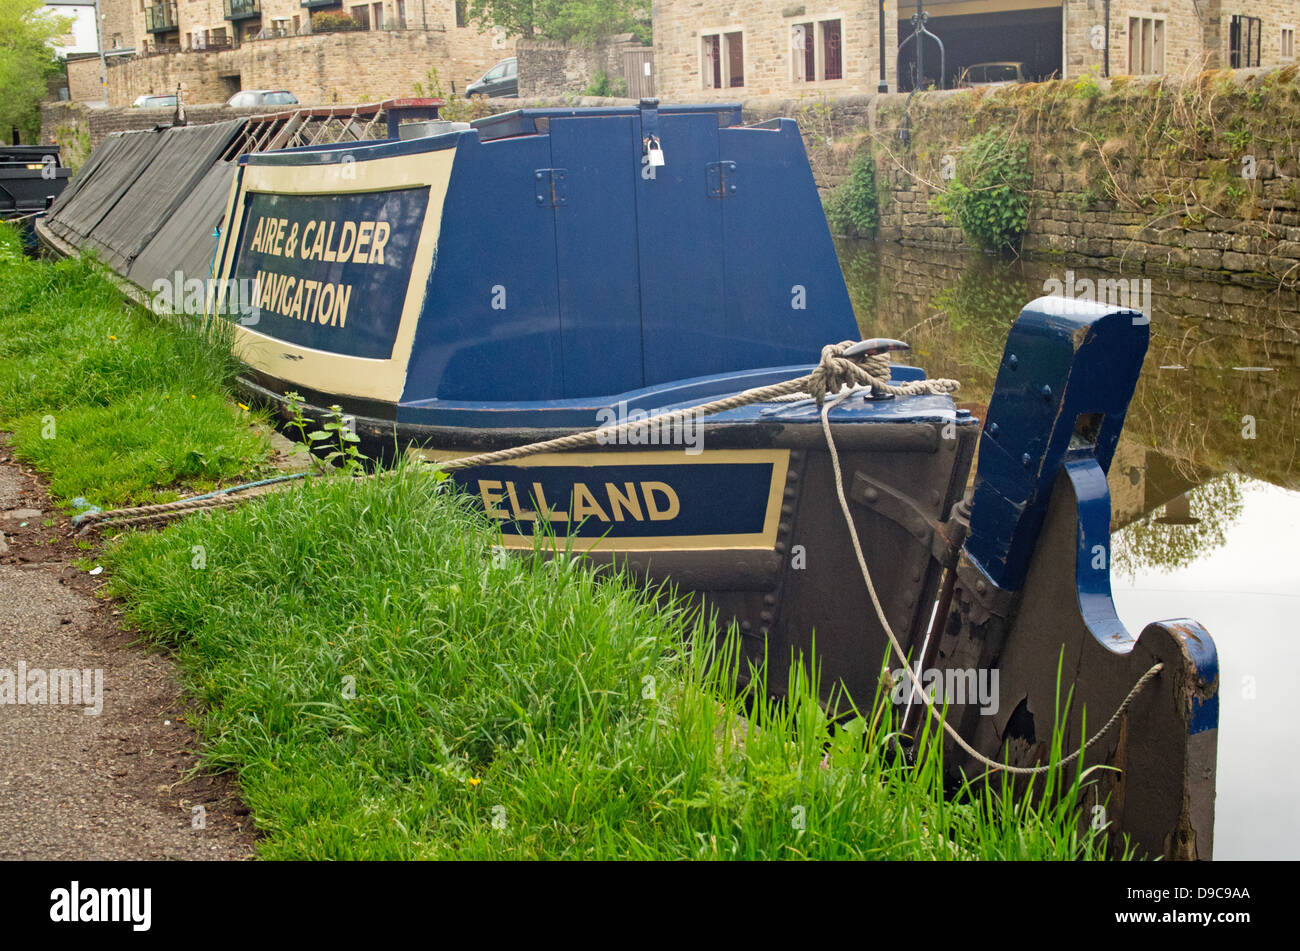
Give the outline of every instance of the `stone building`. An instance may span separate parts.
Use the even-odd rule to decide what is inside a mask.
[[[482,30],[466,18],[464,0],[377,0],[365,3],[337,0],[103,0],[123,8],[122,25],[105,31],[105,45],[133,46],[136,55],[109,62],[108,89],[110,105],[128,105],[141,94],[172,92],[178,83],[185,83],[190,103],[221,102],[240,89],[289,88],[304,104],[332,104],[413,95],[417,83],[428,91],[434,69],[443,94],[460,91],[499,60],[513,55],[514,42],[499,29]],[[70,63],[69,84],[73,99],[99,99],[98,64]],[[313,29],[312,17],[322,14],[334,14],[334,26]],[[337,29],[338,16],[350,18],[357,28],[345,32]]]
[[[986,74],[989,80],[1015,75],[1032,80],[1085,75],[1178,74],[1206,69],[1280,65],[1295,62],[1295,31],[1300,19],[1300,0],[1001,0],[925,0],[926,26],[944,42],[942,67],[936,42],[925,38],[923,65],[926,85],[942,79],[947,88]],[[881,80],[881,10],[884,14],[884,81],[891,91],[911,89],[916,80],[915,43],[911,38],[916,5],[905,0],[813,0],[803,3],[738,0],[729,5],[699,0],[653,0],[654,43],[660,97],[675,100],[853,94],[876,91]],[[992,63],[1020,64],[1011,68],[969,70],[973,66]]]

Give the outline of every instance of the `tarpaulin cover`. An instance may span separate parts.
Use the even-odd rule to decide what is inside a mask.
[[[105,141],[96,152],[103,150],[105,154],[68,200],[57,203],[48,221],[49,230],[58,237],[79,248],[85,245],[96,227],[148,165],[165,140],[161,132],[148,131],[115,134]]]
[[[123,133],[113,133],[106,137],[71,178],[69,184],[52,205],[47,218],[51,222],[62,210],[97,173],[100,169],[104,168],[123,147]]]
[[[185,280],[195,277],[207,279],[216,243],[214,229],[222,220],[237,167],[236,163],[219,161],[213,165],[132,263],[126,276],[139,287],[149,291],[158,278],[173,280],[176,271],[182,272]]]
[[[157,134],[161,142],[119,199],[111,205],[89,234],[89,244],[99,250],[105,263],[118,273],[127,274],[133,261],[196,188],[223,153],[245,120],[240,119],[205,125],[173,128]],[[205,270],[198,276],[207,277]]]

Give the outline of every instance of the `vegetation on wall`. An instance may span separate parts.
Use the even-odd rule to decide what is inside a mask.
[[[483,29],[495,26],[504,28],[509,36],[551,39],[589,44],[613,35],[631,32],[643,45],[651,42],[651,17],[649,0],[467,0],[466,15]]]
[[[616,76],[611,79],[604,70],[598,70],[587,87],[582,92],[583,96],[623,98],[627,96],[628,92],[627,81],[621,76]]]
[[[851,237],[873,237],[876,231],[879,219],[874,158],[868,153],[860,153],[853,161],[848,179],[831,191],[825,202],[826,217],[833,233]]]
[[[970,241],[987,250],[1000,250],[1016,247],[1025,230],[1029,203],[1028,192],[1032,181],[1027,144],[997,130],[989,130],[973,138],[955,159],[955,173],[946,190],[935,198],[935,207],[949,219],[958,223]]]
[[[313,15],[311,21],[313,33],[319,33],[357,31],[362,29],[361,23],[351,15],[344,13],[326,12]]]

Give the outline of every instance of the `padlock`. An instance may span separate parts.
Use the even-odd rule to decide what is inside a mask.
[[[646,141],[646,153],[648,157],[648,164],[652,167],[660,167],[665,165],[663,153],[657,136],[650,136]]]

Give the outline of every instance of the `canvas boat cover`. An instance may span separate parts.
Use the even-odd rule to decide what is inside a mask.
[[[75,192],[54,207],[49,218],[49,231],[73,245],[97,249],[108,267],[127,276],[134,261],[192,197],[246,120],[238,119],[214,124],[115,134],[101,144],[79,178]],[[207,276],[205,265],[194,276]],[[191,227],[200,228],[198,221],[190,220]]]
[[[222,220],[237,167],[235,162],[219,161],[211,166],[197,185],[175,210],[131,264],[126,276],[136,285],[147,290],[160,278],[171,279],[176,271],[182,272],[187,280],[192,277],[208,278],[216,243],[215,230]]]

